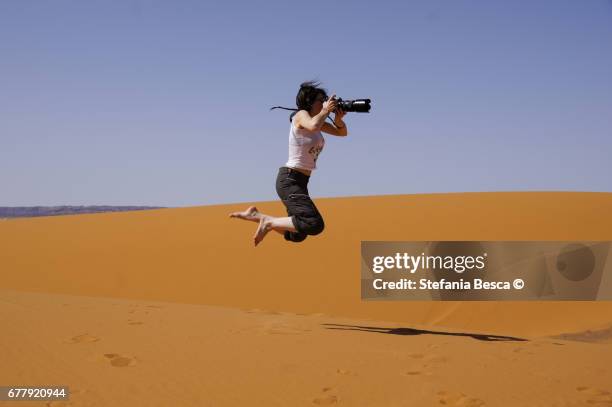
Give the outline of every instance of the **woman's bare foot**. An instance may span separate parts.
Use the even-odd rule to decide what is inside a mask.
[[[234,212],[229,215],[232,218],[238,218],[246,220],[255,221],[259,222],[261,217],[260,213],[255,206],[250,206],[248,209],[242,212]]]
[[[268,232],[272,227],[271,217],[263,215],[259,221],[259,225],[253,238],[254,240],[254,245],[257,246],[264,238]]]

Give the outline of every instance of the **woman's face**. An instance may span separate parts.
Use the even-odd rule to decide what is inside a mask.
[[[311,115],[316,115],[320,113],[323,107],[323,102],[327,99],[326,95],[322,94],[318,94],[313,105],[311,110],[310,111]]]

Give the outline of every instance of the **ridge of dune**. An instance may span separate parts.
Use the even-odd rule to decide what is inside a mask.
[[[417,326],[429,326],[512,335],[548,335],[604,328],[612,324],[612,302],[368,302],[360,300],[360,241],[369,240],[612,240],[612,193],[566,192],[475,192],[465,193],[368,196],[314,199],[325,219],[326,231],[299,244],[288,243],[272,231],[257,249],[251,243],[256,224],[227,217],[230,212],[244,209],[250,203],[159,209],[145,211],[18,219],[0,223],[0,268],[3,272],[1,289],[227,306],[378,320]],[[286,214],[282,202],[255,202],[262,212],[278,216]]]

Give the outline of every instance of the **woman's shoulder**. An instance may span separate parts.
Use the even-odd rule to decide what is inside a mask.
[[[317,134],[321,134],[321,130],[310,131],[300,125],[300,120],[306,120],[311,118],[310,114],[305,110],[299,110],[294,116],[292,122],[292,128],[296,134],[303,136],[307,136],[311,137]]]
[[[310,118],[309,113],[305,110],[298,110],[293,117],[292,121],[292,125],[297,129],[302,129],[304,128],[300,127],[300,123],[303,119],[307,119]]]

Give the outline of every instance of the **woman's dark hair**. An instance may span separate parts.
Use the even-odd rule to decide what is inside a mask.
[[[308,81],[302,83],[296,97],[296,101],[297,109],[278,106],[271,107],[270,110],[281,109],[295,111],[290,116],[289,120],[291,121],[296,113],[300,110],[310,111],[314,103],[321,94],[326,99],[328,98],[327,92],[324,88],[320,87],[320,83],[317,81]]]
[[[310,111],[313,105],[317,98],[321,95],[326,98],[327,96],[327,92],[324,88],[320,87],[320,83],[316,81],[308,81],[302,83],[296,97],[296,105],[298,110],[303,110]],[[293,117],[297,112],[293,112],[290,117],[290,122]]]

